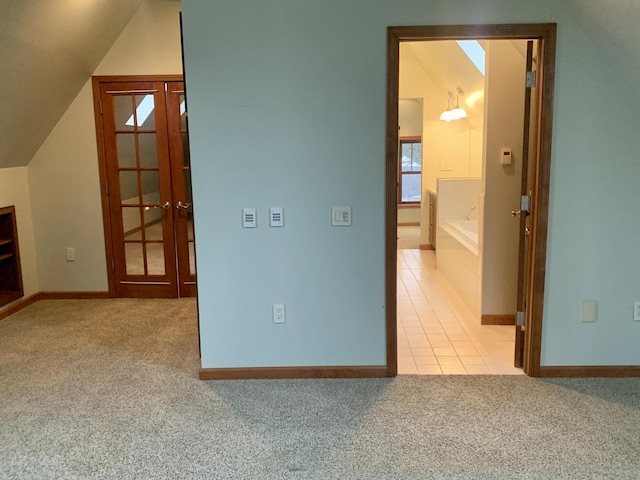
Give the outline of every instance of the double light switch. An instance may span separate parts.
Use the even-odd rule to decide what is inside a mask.
[[[242,213],[242,228],[257,228],[257,213],[255,208],[243,208]],[[284,213],[282,207],[272,207],[269,211],[269,223],[271,227],[284,227]]]

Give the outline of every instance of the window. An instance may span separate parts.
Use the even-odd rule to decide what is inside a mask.
[[[403,204],[412,203],[420,203],[421,199],[421,181],[422,145],[420,137],[407,137],[400,138],[399,173],[399,188],[398,195],[399,203]]]

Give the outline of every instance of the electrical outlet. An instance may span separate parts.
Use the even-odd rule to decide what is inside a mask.
[[[75,248],[73,247],[67,247],[66,250],[66,260],[69,262],[75,261]]]
[[[273,307],[273,323],[276,324],[281,324],[286,323],[285,309],[285,305],[283,304],[274,304]]]
[[[635,301],[634,304],[634,321],[640,321],[640,301]]]

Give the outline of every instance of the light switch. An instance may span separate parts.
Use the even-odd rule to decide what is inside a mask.
[[[283,208],[277,207],[271,207],[270,210],[270,227],[284,227],[284,221]]]
[[[243,208],[242,213],[242,224],[243,228],[257,228],[256,208]]]
[[[332,207],[332,226],[351,226],[352,222],[351,217],[352,219],[351,207]]]

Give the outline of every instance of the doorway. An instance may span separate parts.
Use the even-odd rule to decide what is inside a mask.
[[[196,295],[195,247],[189,149],[184,84],[180,76],[155,77],[94,77],[93,82],[106,244],[110,295],[116,297],[170,298]]]
[[[398,256],[396,249],[396,204],[397,168],[398,140],[399,60],[400,42],[409,41],[480,39],[529,39],[538,40],[538,57],[539,93],[534,108],[537,130],[533,138],[531,201],[529,216],[530,247],[525,264],[525,269],[527,308],[525,312],[524,340],[524,372],[532,376],[539,376],[545,262],[546,258],[546,234],[548,210],[548,194],[551,138],[554,66],[555,62],[555,36],[556,26],[552,24],[525,25],[484,25],[417,27],[390,27],[388,31],[387,166],[387,259],[387,369],[389,377],[397,374],[397,312],[396,281]]]

